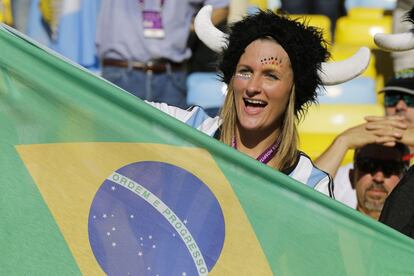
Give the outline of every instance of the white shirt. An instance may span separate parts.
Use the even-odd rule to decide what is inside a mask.
[[[352,208],[355,209],[357,205],[356,191],[352,188],[351,183],[349,177],[349,172],[352,168],[353,170],[353,165],[354,164],[350,163],[348,164],[340,167],[337,172],[334,179],[335,187],[334,193],[335,197],[335,199]]]

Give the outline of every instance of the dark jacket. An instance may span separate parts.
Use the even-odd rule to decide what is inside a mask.
[[[380,216],[379,221],[412,238],[414,238],[414,166],[411,166],[406,175],[402,178],[398,184],[391,193],[386,200],[382,211]]]

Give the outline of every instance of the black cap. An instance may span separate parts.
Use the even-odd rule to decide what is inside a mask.
[[[385,86],[380,92],[395,93],[404,93],[412,95],[414,95],[414,68],[412,69],[405,69],[400,71],[396,73],[395,77],[394,77],[387,82]]]
[[[408,167],[410,162],[409,157],[410,152],[408,147],[405,144],[397,143],[394,147],[390,147],[377,144],[369,144],[355,151],[354,162],[362,159],[369,159],[383,161],[390,161],[403,162]]]

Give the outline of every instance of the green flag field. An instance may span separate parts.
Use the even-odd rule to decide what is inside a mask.
[[[0,275],[281,275],[414,275],[414,241],[386,226],[365,216],[250,158],[165,114],[110,83],[44,48],[3,24],[0,33]]]

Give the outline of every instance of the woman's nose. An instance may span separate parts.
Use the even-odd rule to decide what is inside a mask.
[[[252,76],[252,77],[249,81],[247,88],[247,93],[250,94],[256,94],[261,92],[262,90],[260,77],[256,75],[257,76]]]

